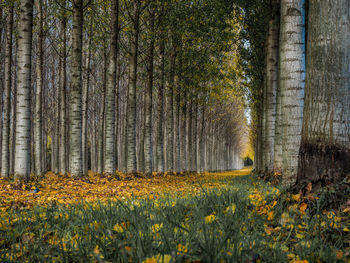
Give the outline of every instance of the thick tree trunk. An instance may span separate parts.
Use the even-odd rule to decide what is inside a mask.
[[[304,0],[281,0],[281,20],[280,43],[280,65],[279,84],[281,89],[282,103],[282,119],[283,123],[282,130],[283,171],[282,184],[287,185],[295,184],[298,164],[298,156],[301,138],[302,118],[304,99],[305,71],[305,19]]]
[[[2,136],[2,152],[1,159],[2,157],[1,168],[1,177],[8,177],[10,172],[10,125],[11,103],[11,83],[12,77],[11,73],[12,61],[12,41],[13,19],[13,4],[8,9],[8,13],[6,29],[6,36],[5,59],[5,66],[4,71],[5,81],[3,101],[3,113]]]
[[[106,173],[113,174],[116,172],[116,156],[115,158],[116,150],[115,121],[115,104],[116,82],[116,78],[118,43],[118,18],[119,0],[113,0],[112,3],[111,28],[112,32],[111,37],[111,48],[109,58],[109,63],[107,79],[106,102],[106,134],[104,166],[104,170]]]
[[[136,123],[137,111],[137,83],[138,55],[139,29],[140,7],[141,3],[140,0],[136,0],[134,8],[133,27],[133,37],[131,41],[130,69],[130,77],[129,98],[128,105],[129,103],[128,112],[128,124],[127,161],[127,172],[137,172],[137,156],[136,147],[137,127]]]
[[[311,182],[323,185],[332,182],[340,181],[350,174],[350,54],[350,8],[348,0],[310,0],[309,7],[306,84],[305,93],[305,105],[301,146],[299,159],[298,184],[302,185]]]
[[[76,0],[73,2],[72,41],[72,59],[71,74],[70,97],[70,127],[69,125],[70,133],[70,145],[69,162],[70,172],[72,177],[79,177],[83,175],[82,150],[82,43],[83,21],[83,0]]]
[[[32,58],[31,54],[32,48],[32,38],[33,16],[33,0],[21,0],[20,5],[20,13],[18,45],[18,75],[17,79],[18,83],[17,92],[17,100],[16,109],[17,115],[16,128],[16,132],[15,159],[14,157],[15,165],[14,170],[15,178],[20,179],[29,179],[30,173],[30,148],[31,126],[31,93],[30,95],[31,87],[31,72]]]
[[[38,45],[37,49],[36,72],[36,84],[35,103],[34,126],[34,173],[39,176],[41,176],[43,172],[42,169],[43,158],[42,145],[42,124],[43,120],[42,109],[42,100],[43,94],[42,96],[43,86],[43,63],[44,53],[43,44],[44,40],[43,23],[43,0],[39,0],[36,2],[38,21]]]

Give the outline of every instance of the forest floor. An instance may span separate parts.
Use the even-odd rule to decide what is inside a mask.
[[[248,168],[238,171],[217,173],[153,176],[149,178],[126,178],[92,175],[77,180],[49,173],[43,178],[24,183],[0,179],[0,261],[33,262],[139,262],[147,263],[162,262],[292,262],[298,263],[317,262],[350,262],[349,209],[333,210],[326,206],[327,194],[310,194],[305,197],[298,194],[294,195],[272,184],[259,180]]]

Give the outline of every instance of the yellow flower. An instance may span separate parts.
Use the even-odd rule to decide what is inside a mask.
[[[297,233],[296,236],[296,238],[301,239],[303,239],[305,236],[303,234]]]
[[[188,250],[187,247],[181,244],[178,244],[177,247],[177,251],[181,254],[187,253]]]
[[[227,207],[224,213],[226,214],[230,212],[230,213],[234,214],[236,210],[236,205],[234,204],[230,205],[232,206]]]
[[[213,214],[210,215],[205,217],[205,223],[208,224],[212,223],[216,218],[217,217]]]
[[[129,246],[125,246],[124,248],[127,252],[131,252],[132,250],[133,249]]]
[[[101,223],[96,221],[95,219],[91,224],[90,222],[90,227],[96,230],[100,227]]]
[[[97,244],[93,251],[96,255],[100,255],[98,256],[103,259],[104,258],[103,255],[100,254],[99,246]]]
[[[113,228],[113,230],[119,233],[123,233],[124,232],[124,228],[120,225],[122,224],[116,224]]]
[[[172,259],[171,255],[166,254],[164,255],[159,254],[157,255],[156,255],[150,258],[145,259],[145,260],[141,262],[144,263],[167,263],[171,262],[171,257]]]
[[[277,201],[274,201],[272,205],[271,204],[271,208],[273,208],[277,205]]]
[[[270,221],[273,220],[274,216],[274,212],[273,211],[269,211],[271,212],[268,212],[267,217],[268,215],[267,219]]]
[[[328,219],[331,219],[335,217],[335,213],[332,211],[328,212],[327,215]]]
[[[158,232],[163,228],[163,224],[162,223],[160,224],[154,224],[152,227],[152,231],[156,233],[157,232]]]
[[[143,263],[157,263],[157,260],[153,257],[152,258],[148,258],[145,260],[141,262]]]

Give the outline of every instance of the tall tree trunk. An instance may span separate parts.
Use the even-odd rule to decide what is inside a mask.
[[[194,117],[194,128],[193,126],[194,134],[194,153],[193,151],[194,157],[194,171],[199,172],[198,167],[198,160],[199,162],[198,153],[199,155],[198,146],[198,110],[198,103],[196,100],[195,105],[195,107],[194,112],[195,110]]]
[[[130,70],[130,77],[129,98],[128,105],[129,103],[128,112],[128,124],[127,161],[127,172],[137,172],[137,158],[136,145],[137,127],[136,123],[137,111],[137,81],[138,55],[139,29],[140,7],[141,3],[140,0],[136,0],[134,6],[133,29],[133,37],[131,40]]]
[[[18,73],[17,101],[16,110],[17,114],[16,129],[16,135],[15,156],[14,160],[15,162],[14,173],[16,179],[29,179],[30,175],[30,148],[31,126],[31,93],[30,95],[31,87],[31,72],[32,58],[31,54],[32,48],[32,38],[33,16],[33,0],[20,0],[20,18],[18,44]]]
[[[105,135],[105,114],[106,96],[107,76],[107,55],[105,49],[104,51],[104,66],[103,75],[102,96],[102,100],[99,121],[100,119],[99,129],[98,150],[98,171],[97,171],[100,175],[104,170],[104,145],[105,139],[104,141]]]
[[[193,117],[193,103],[192,99],[188,98],[190,99],[188,109],[188,131],[188,165],[187,170],[189,171],[193,171],[193,158],[194,160],[193,151],[192,131]]]
[[[207,165],[206,160],[206,148],[207,137],[206,137],[208,129],[207,128],[205,119],[206,115],[206,107],[204,106],[202,106],[202,116],[201,123],[200,148],[200,168],[201,172],[203,172],[207,170],[206,165]]]
[[[155,40],[154,36],[155,12],[151,6],[150,15],[150,20],[149,25],[150,29],[150,37],[151,37],[149,46],[148,63],[147,67],[148,79],[147,85],[146,102],[146,117],[145,146],[146,150],[145,159],[145,173],[152,173],[153,169],[153,146],[152,139],[153,135],[152,133],[153,125],[152,127],[153,121],[153,107],[152,103],[153,99],[153,86],[154,64],[154,50]]]
[[[107,79],[106,102],[106,134],[104,168],[106,173],[114,174],[116,171],[116,156],[115,158],[116,150],[115,121],[115,104],[116,82],[116,78],[118,43],[118,20],[119,0],[113,0],[112,3],[111,26],[112,33],[111,36],[111,48],[109,58],[109,63]]]
[[[176,171],[178,172],[182,172],[181,159],[182,159],[181,152],[181,103],[180,105],[181,99],[181,84],[179,80],[177,91],[176,102],[176,122],[177,130],[176,137],[177,147],[176,154],[177,152],[176,161]]]
[[[66,140],[66,132],[67,128],[66,121],[67,114],[66,103],[66,51],[67,37],[66,30],[67,22],[66,17],[64,12],[61,17],[60,30],[60,35],[62,43],[62,48],[60,54],[60,64],[59,66],[60,70],[59,74],[60,82],[59,80],[60,86],[60,123],[59,127],[60,127],[59,161],[59,173],[66,174],[67,170],[67,162],[66,157],[67,153]]]
[[[16,136],[17,111],[16,113],[17,106],[17,79],[18,75],[13,73],[13,77],[12,81],[13,85],[13,90],[12,94],[13,94],[12,102],[12,106],[11,110],[12,114],[11,123],[11,127],[10,154],[10,175],[14,174],[15,168],[15,154]],[[14,64],[16,71],[18,67],[18,55],[17,57],[18,49],[18,40],[17,38],[15,45],[15,55],[16,53]]]
[[[161,63],[161,72],[160,83],[158,91],[158,125],[157,130],[158,134],[157,145],[157,159],[158,167],[159,171],[164,173],[165,172],[164,139],[163,129],[164,115],[164,97],[165,75],[165,45],[164,40],[162,40],[160,46],[161,60],[160,65]]]
[[[11,73],[12,61],[12,42],[13,20],[13,10],[14,8],[12,4],[8,9],[8,13],[6,29],[6,36],[5,59],[5,66],[4,70],[5,80],[3,103],[3,115],[2,138],[2,150],[1,161],[2,159],[1,168],[1,177],[8,177],[10,172],[10,125],[11,103],[11,83],[12,77]]]
[[[42,169],[43,156],[42,147],[42,121],[43,117],[42,112],[42,100],[43,94],[42,96],[43,84],[43,61],[44,53],[43,44],[44,40],[43,23],[43,1],[41,0],[36,1],[36,6],[38,14],[38,45],[37,50],[36,73],[36,86],[35,101],[34,128],[34,157],[35,161],[34,166],[34,174],[41,176],[43,172]]]
[[[116,89],[115,100],[116,104],[115,109],[115,121],[116,119],[115,126],[115,150],[116,168],[117,170],[121,170],[121,159],[122,153],[120,145],[120,141],[119,139],[121,134],[120,129],[121,126],[120,121],[121,120],[120,115],[121,110],[120,109],[121,105],[120,98],[120,85],[119,85],[121,77],[121,66],[122,64],[120,59],[118,57],[117,62],[118,67],[117,70],[117,74]],[[118,30],[119,32],[119,27]]]
[[[279,25],[279,19],[276,14],[275,17],[270,20],[269,25],[268,43],[267,50],[266,60],[267,64],[266,87],[266,94],[265,111],[266,115],[265,124],[265,139],[264,152],[263,154],[265,159],[263,168],[264,172],[268,174],[273,173],[274,165],[274,147],[275,127],[276,105],[276,97],[278,78],[278,61],[279,31],[278,33]]]
[[[72,40],[72,57],[70,95],[70,127],[69,125],[70,133],[70,147],[69,160],[70,172],[72,177],[79,177],[83,175],[82,152],[82,43],[83,21],[83,0],[74,0],[73,3]]]
[[[92,29],[92,25],[91,23],[87,37],[88,38],[87,43],[87,53],[85,58],[84,75],[82,89],[82,157],[83,173],[84,175],[88,174],[88,105],[89,92],[90,80],[90,71],[91,51]]]
[[[175,47],[173,47],[173,49],[171,53],[170,62],[170,68],[169,85],[170,93],[169,102],[170,100],[169,107],[170,108],[169,113],[170,113],[169,120],[168,134],[170,138],[169,139],[169,146],[168,150],[169,154],[168,166],[168,170],[172,172],[174,171],[174,154],[175,128],[174,107],[174,102],[175,98],[174,93],[174,82],[175,72],[176,52]],[[175,45],[175,43],[172,44]]]
[[[282,0],[281,5],[280,57],[280,75],[279,84],[281,89],[282,103],[282,117],[283,123],[282,136],[283,146],[282,144],[283,158],[283,175],[282,180],[284,185],[290,185],[296,182],[298,162],[298,156],[301,138],[302,119],[304,99],[305,71],[305,17],[304,0]]]
[[[260,173],[262,169],[262,152],[263,146],[262,148],[263,137],[262,132],[263,134],[263,118],[262,113],[264,108],[263,105],[263,101],[259,102],[257,107],[259,113],[257,119],[257,133],[255,143],[255,159],[254,161],[255,165],[255,169],[257,173]]]
[[[281,174],[282,172],[282,165],[283,161],[282,150],[282,110],[282,106],[281,102],[282,98],[280,85],[277,85],[276,100],[276,113],[275,122],[274,153],[274,172],[277,173]]]
[[[183,114],[183,129],[182,134],[183,152],[183,160],[182,165],[184,170],[187,171],[188,169],[188,134],[187,130],[188,126],[187,118],[188,114],[187,105],[187,95],[186,90],[184,90],[183,95],[184,102],[183,103],[183,110],[182,108]]]
[[[55,116],[55,123],[54,127],[55,127],[54,133],[55,137],[54,142],[55,140],[54,149],[53,147],[54,155],[54,163],[53,172],[56,174],[60,173],[59,172],[59,153],[60,133],[60,82],[58,86],[56,89],[56,102],[55,109],[56,107]],[[45,157],[44,151],[43,150],[43,160]],[[60,80],[59,78],[58,83]]]
[[[350,60],[350,9],[348,0],[310,0],[309,5],[306,84],[305,93],[305,106],[301,146],[299,160],[298,181],[300,185],[312,182],[322,186],[330,182],[339,182],[350,174]]]

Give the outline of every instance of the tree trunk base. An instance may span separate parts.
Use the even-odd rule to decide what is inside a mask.
[[[306,185],[311,182],[315,185],[324,186],[332,183],[336,183],[341,181],[348,175],[350,175],[350,150],[343,149],[334,145],[322,146],[316,144],[308,143],[302,143],[299,154],[299,166],[297,180],[297,185],[302,187]]]

